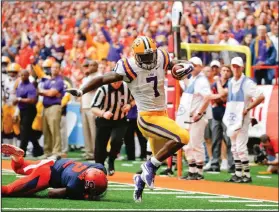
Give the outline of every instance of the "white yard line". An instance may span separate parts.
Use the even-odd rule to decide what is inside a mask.
[[[217,199],[222,198],[230,198],[227,196],[216,196],[213,195],[209,196],[176,196],[176,198],[181,198],[196,199],[216,199],[219,198]],[[220,201],[222,201],[221,199]]]
[[[246,206],[253,207],[279,207],[277,203],[277,205],[265,204],[246,204]]]
[[[258,202],[262,202],[263,201],[255,200],[209,200],[207,201],[212,202],[227,203],[245,203],[254,202],[254,203]]]
[[[258,175],[255,177],[260,178],[267,179],[271,179],[273,177],[269,176],[264,176]]]
[[[181,191],[192,192],[198,194],[215,195],[223,195],[221,194],[211,193],[195,191],[188,190],[176,189],[165,188],[159,187],[157,187],[155,188],[160,189],[172,191]],[[246,200],[263,201],[265,202],[278,203],[277,201],[267,200],[260,199],[248,198],[236,196],[223,194],[225,195],[232,198],[238,198]],[[134,186],[134,184],[125,183],[121,183],[113,181],[109,181],[112,183],[124,184],[127,185]]]
[[[154,194],[152,195],[158,194],[163,195],[174,194],[178,195],[176,194],[182,194],[180,195],[186,194],[184,195],[191,194],[195,194],[192,192],[185,192],[187,191],[183,192],[178,191],[180,192],[163,191],[146,191],[143,193],[148,194]]]
[[[2,210],[13,211],[172,211],[176,212],[181,211],[243,211],[243,209],[110,209],[97,209],[93,208],[89,209],[73,208],[2,208]],[[275,209],[245,209],[245,211],[278,211]]]

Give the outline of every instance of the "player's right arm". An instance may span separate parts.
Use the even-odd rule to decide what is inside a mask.
[[[62,198],[66,197],[66,188],[54,188],[56,189],[52,189],[48,191],[48,197],[51,198]]]
[[[98,76],[94,78],[80,89],[74,89],[76,88],[71,89],[67,89],[66,92],[68,92],[75,96],[81,96],[86,93],[96,89],[103,85],[108,84],[119,81],[121,81],[123,80],[123,76],[113,71],[111,72],[109,72],[101,76]]]

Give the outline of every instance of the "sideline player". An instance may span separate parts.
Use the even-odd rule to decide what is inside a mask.
[[[123,80],[128,83],[128,86],[134,98],[139,111],[138,122],[139,128],[144,136],[149,139],[151,147],[153,153],[153,157],[145,163],[141,165],[142,174],[134,176],[135,187],[134,200],[138,202],[142,200],[142,194],[145,184],[153,190],[155,174],[162,162],[178,150],[184,145],[188,143],[189,137],[188,131],[178,126],[175,121],[169,118],[166,111],[167,107],[165,103],[165,92],[164,83],[166,71],[175,65],[174,61],[170,61],[169,53],[162,49],[157,49],[155,42],[150,38],[146,36],[140,36],[135,39],[132,46],[134,57],[130,58],[123,58],[118,61],[113,71],[102,76],[96,77],[80,90],[76,89],[70,89],[67,91],[76,96],[80,96],[105,84]],[[173,76],[179,80],[187,76],[193,69],[193,65],[184,61],[178,64],[182,66]]]
[[[36,193],[50,187],[55,188],[48,191],[48,196],[51,198],[63,198],[78,199],[97,200],[105,194],[107,187],[106,169],[100,164],[85,162],[79,162],[68,159],[61,159],[56,161],[52,160],[46,160],[36,161],[35,164],[29,161],[25,161],[23,157],[24,151],[19,148],[9,144],[2,144],[1,152],[11,156],[11,165],[16,174],[28,175],[27,176],[19,179],[10,184],[1,186],[1,196],[18,196],[22,197]]]

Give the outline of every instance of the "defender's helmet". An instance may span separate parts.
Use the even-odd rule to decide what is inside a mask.
[[[149,70],[154,69],[157,64],[157,47],[155,42],[150,38],[146,36],[139,36],[141,37],[137,37],[134,41],[132,47],[137,65],[141,68]]]
[[[97,200],[101,197],[104,196],[107,189],[108,182],[105,173],[101,170],[94,168],[90,168],[86,170],[84,174],[85,188],[85,198],[89,200]]]

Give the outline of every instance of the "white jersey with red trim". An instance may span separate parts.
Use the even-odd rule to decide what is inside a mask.
[[[165,77],[165,71],[167,67],[170,62],[170,57],[168,52],[164,50],[158,49],[157,52],[157,64],[155,68],[150,70],[146,70],[137,66],[134,56],[133,58],[123,58],[117,62],[114,71],[118,74],[123,76],[123,80],[127,82],[129,88],[134,98],[139,112],[148,111],[163,111],[167,109],[165,91],[164,85]]]

